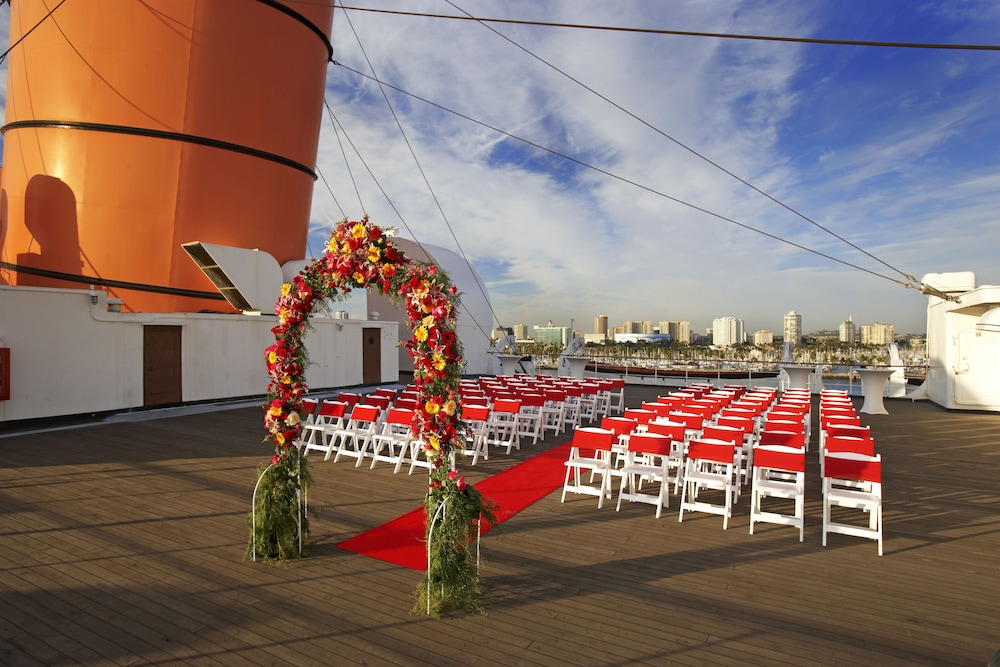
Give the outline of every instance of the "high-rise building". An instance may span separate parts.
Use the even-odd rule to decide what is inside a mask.
[[[653,334],[654,332],[653,321],[643,321],[640,326],[640,334]]]
[[[508,327],[496,327],[491,333],[491,337],[493,341],[497,341],[506,337],[507,336],[512,335],[512,329]]]
[[[713,320],[712,335],[712,341],[713,345],[723,347],[731,345],[744,343],[746,339],[744,329],[744,324],[742,320],[731,316],[727,316]]]
[[[563,346],[568,345],[570,332],[568,327],[558,327],[552,326],[550,321],[550,326],[544,327],[534,326],[533,331],[534,343],[549,344]]]
[[[660,321],[660,334],[669,334],[672,341],[676,342],[687,343],[691,343],[691,333],[690,322],[686,321]]]
[[[848,320],[844,321],[839,328],[839,340],[841,343],[854,344],[858,342],[858,334],[857,329],[853,321],[853,317],[849,316]]]
[[[608,315],[600,315],[595,318],[594,327],[594,333],[599,334],[603,334],[607,337],[608,331]]]
[[[753,333],[753,345],[758,346],[771,345],[773,342],[773,332],[766,330],[759,330]]]
[[[637,334],[642,333],[641,328],[641,323],[636,321],[625,321],[623,325],[623,333],[633,333]]]
[[[528,329],[527,325],[523,324],[515,324],[513,328],[514,335],[517,340],[524,340],[528,339]]]
[[[802,324],[801,315],[793,311],[791,311],[784,316],[783,331],[783,338],[785,342],[800,343],[802,336]]]
[[[894,342],[894,326],[891,324],[873,323],[875,324],[864,324],[860,325],[861,341],[862,345],[885,345]]]

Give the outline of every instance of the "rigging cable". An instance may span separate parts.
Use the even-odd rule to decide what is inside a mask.
[[[4,61],[9,53],[25,39],[37,28],[43,23],[60,7],[64,4],[66,0],[60,0],[60,2],[47,13],[39,22],[20,37],[15,43],[10,45],[7,50],[0,54],[0,64]]]
[[[852,46],[925,49],[1000,51],[1000,45],[986,44],[965,44],[925,43],[809,38],[707,32],[581,24],[554,22],[460,16],[347,6],[338,4],[337,8],[355,11],[417,17],[546,27],[666,35],[704,37],[727,39],[798,43]]]
[[[824,226],[709,158],[683,143],[579,80],[485,23],[481,20],[475,19],[484,27],[533,58],[570,80],[671,142],[731,177],[795,215],[907,279],[910,287],[918,287],[916,278],[891,265]],[[444,0],[452,7],[472,18],[470,14],[450,0]]]
[[[659,191],[652,187],[642,184],[519,136],[478,120],[383,81],[379,81],[373,77],[334,60],[334,64],[363,77],[376,81],[381,85],[469,121],[532,147],[549,153],[578,165],[637,188],[716,218],[832,261],[870,274],[906,287],[912,287],[908,283],[810,248],[712,211]]]
[[[449,231],[471,272],[475,277],[475,273],[437,197],[415,152],[381,83],[378,79],[374,68],[348,15],[344,14],[373,75],[372,79],[379,84],[379,88],[393,118],[434,202]],[[480,281],[476,280],[477,285],[482,292],[486,303],[490,305],[491,313],[500,328],[502,324],[494,311]],[[474,317],[468,309],[466,310],[486,338],[491,338],[490,335]]]
[[[325,96],[324,97],[324,105],[330,118],[344,161],[362,211],[366,208],[363,202],[357,183],[355,179],[348,160],[345,149],[341,140],[339,132],[337,128],[338,123]],[[347,216],[341,208],[341,214],[345,217]]]
[[[347,141],[379,190],[414,243],[430,258],[431,253],[424,247],[410,228],[400,212],[373,172],[366,160],[362,156],[341,122],[331,110],[331,116],[340,129]],[[472,312],[466,309],[467,314],[483,335],[489,338],[490,336],[478,321]],[[473,269],[473,275],[479,285],[480,290],[485,294],[484,289]],[[486,303],[493,313],[492,305],[487,297]]]

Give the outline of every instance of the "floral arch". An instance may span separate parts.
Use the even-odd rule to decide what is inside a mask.
[[[272,330],[276,341],[264,351],[270,379],[265,424],[274,452],[257,492],[249,550],[276,560],[299,557],[300,540],[309,534],[308,517],[300,515],[298,499],[311,483],[306,460],[294,445],[301,432],[302,401],[308,390],[304,377],[308,359],[303,340],[313,308],[324,301],[340,297],[356,288],[375,288],[404,306],[413,338],[403,343],[414,362],[414,378],[422,408],[415,411],[411,430],[413,437],[424,443],[424,453],[431,462],[425,505],[426,517],[434,517],[439,507],[447,502],[447,510],[436,523],[426,580],[418,587],[415,609],[435,614],[448,608],[477,608],[480,589],[474,550],[470,546],[480,519],[493,520],[492,506],[449,465],[464,441],[458,393],[462,357],[460,343],[455,334],[459,297],[457,289],[437,267],[411,261],[393,245],[385,230],[369,222],[367,216],[358,222],[341,221],[333,230],[324,256],[314,259],[300,274],[284,285],[275,309],[279,322]],[[430,605],[425,597],[429,582],[440,595]]]

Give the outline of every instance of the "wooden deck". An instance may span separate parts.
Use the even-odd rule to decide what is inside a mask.
[[[821,547],[818,465],[811,456],[805,543],[791,527],[761,525],[748,535],[748,497],[742,497],[728,531],[717,516],[690,514],[679,524],[675,508],[657,521],[649,505],[597,508],[593,497],[573,496],[561,505],[557,491],[483,538],[486,615],[456,613],[437,621],[411,615],[412,593],[422,574],[344,551],[336,543],[420,505],[426,478],[393,473],[384,463],[374,470],[313,458],[314,545],[305,560],[283,565],[255,563],[243,559],[254,467],[267,458],[260,408],[251,407],[18,434],[0,439],[0,664],[9,665],[596,665],[985,665],[1000,647],[1000,415],[948,413],[929,402],[887,401],[890,416],[865,416],[885,461],[885,556],[877,557],[875,542],[837,535]],[[528,445],[519,457],[498,455],[466,472],[474,482],[532,453]],[[657,388],[629,387],[630,405],[656,395]]]

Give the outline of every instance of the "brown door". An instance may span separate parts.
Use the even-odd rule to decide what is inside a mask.
[[[181,368],[181,326],[148,325],[144,327],[143,378],[144,406],[152,406],[182,403]]]
[[[377,384],[381,382],[381,329],[377,328],[363,328],[363,384]]]

